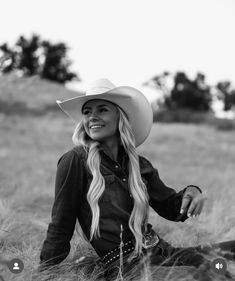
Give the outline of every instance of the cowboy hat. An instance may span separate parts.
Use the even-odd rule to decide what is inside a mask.
[[[138,90],[132,87],[126,86],[121,86],[117,87],[108,80],[106,79],[100,79],[93,82],[87,90],[85,95],[80,96],[63,101],[56,101],[60,108],[71,118],[77,122],[81,121],[83,116],[82,113],[82,108],[84,104],[90,100],[99,99],[106,100],[111,102],[119,106],[126,113],[134,134],[136,146],[142,144],[149,134],[152,126],[153,120],[153,114],[151,106],[146,97]]]

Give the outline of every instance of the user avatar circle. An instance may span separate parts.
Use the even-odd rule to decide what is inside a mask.
[[[12,260],[8,262],[8,267],[11,272],[17,274],[22,272],[24,268],[24,265],[23,261],[17,258],[16,258],[12,259]]]

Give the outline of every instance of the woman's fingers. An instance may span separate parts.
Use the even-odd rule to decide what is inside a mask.
[[[189,216],[195,217],[200,215],[203,208],[204,202],[206,199],[206,197],[201,195],[202,196],[199,196],[193,199],[190,206],[188,210],[188,216],[191,217]]]
[[[182,201],[180,213],[182,214],[186,212],[188,208],[189,204],[192,199],[192,196],[189,194],[187,194],[183,196],[183,200]]]
[[[195,217],[196,215],[200,215],[201,212],[204,204],[204,202],[207,198],[206,194],[199,193],[198,189],[192,188],[194,187],[188,187],[183,197],[181,207],[180,214],[187,213],[187,216],[190,217]]]
[[[192,217],[194,217],[199,216],[202,210],[203,204],[202,202],[199,202],[199,204],[197,204],[193,212]]]
[[[194,212],[196,208],[200,203],[198,199],[196,198],[194,198],[191,202],[191,203],[188,209],[187,216],[190,217],[194,215]]]

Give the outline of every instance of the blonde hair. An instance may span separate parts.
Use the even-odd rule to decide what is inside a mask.
[[[118,123],[121,144],[122,144],[129,158],[129,180],[128,178],[130,193],[133,198],[134,206],[129,221],[129,226],[135,238],[135,253],[139,255],[142,251],[143,237],[142,231],[146,229],[149,211],[149,199],[146,187],[141,177],[139,163],[139,158],[135,146],[135,138],[127,117],[123,110],[117,106],[119,113],[119,125]],[[100,143],[91,139],[86,133],[82,121],[76,127],[72,139],[75,145],[82,145],[88,153],[87,164],[93,177],[87,194],[87,199],[92,211],[92,222],[90,232],[90,239],[100,237],[99,224],[100,210],[98,202],[105,189],[105,182],[100,170],[100,163],[101,161],[99,151],[99,147]]]

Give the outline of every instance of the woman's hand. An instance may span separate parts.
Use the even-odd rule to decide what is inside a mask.
[[[201,193],[197,188],[193,186],[189,186],[186,190],[183,196],[181,207],[180,214],[183,214],[187,213],[187,216],[190,217],[194,217],[199,216],[203,208],[204,202],[206,200],[206,196]]]

